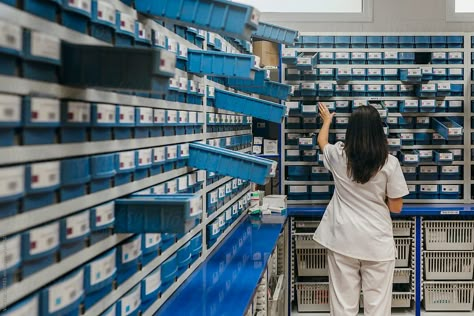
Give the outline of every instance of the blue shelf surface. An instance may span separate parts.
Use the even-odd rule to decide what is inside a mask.
[[[414,205],[406,204],[400,214],[392,214],[392,217],[415,216],[440,216],[461,215],[474,216],[474,205],[468,204],[441,204],[437,205],[429,204],[424,204]],[[300,206],[288,207],[288,216],[303,216],[322,217],[325,210],[325,206],[313,206],[309,205],[305,206]]]
[[[258,283],[264,271],[271,253],[276,246],[277,241],[286,221],[286,216],[270,215],[260,219],[248,216],[228,235],[218,247],[173,295],[166,302],[156,314],[161,316],[198,315],[209,316],[213,315],[226,316],[239,316],[244,315],[250,303]]]

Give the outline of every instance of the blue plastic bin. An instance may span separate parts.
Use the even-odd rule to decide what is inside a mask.
[[[103,155],[92,156],[90,161],[91,165],[91,178],[90,189],[91,193],[107,189],[112,187],[112,180],[116,174],[115,165],[115,154],[105,154]]]
[[[463,48],[464,46],[464,36],[447,36],[447,47],[450,48]]]
[[[135,34],[135,24],[136,20],[133,16],[128,14],[124,12],[117,11],[116,12],[116,27],[115,42],[115,46],[124,47],[129,47],[133,46],[134,42]]]
[[[448,165],[444,166],[440,166],[440,180],[458,180],[462,179],[462,168],[461,166],[453,165]]]
[[[252,33],[252,38],[256,38],[278,43],[285,44],[293,44],[298,36],[298,31],[267,23],[259,22],[257,30]]]
[[[367,43],[367,37],[365,36],[351,36],[350,39],[351,43],[351,47],[354,48],[365,48]]]
[[[161,267],[158,267],[145,277],[141,282],[141,306],[140,308],[143,312],[147,310],[159,297],[162,282],[161,281]]]
[[[367,59],[367,54],[364,52],[352,52],[350,56],[351,56],[350,59],[352,64],[365,64]]]
[[[44,207],[58,202],[56,196],[56,191],[60,186],[60,161],[53,161],[51,162],[35,163],[26,166],[25,181],[24,179],[25,187],[25,196],[23,199],[23,211],[27,211],[38,208]],[[9,181],[13,181],[16,177],[12,174]],[[0,202],[0,210],[2,204]]]
[[[161,267],[162,294],[163,293],[174,283],[174,282],[178,272],[178,261],[177,256],[178,255],[174,254],[164,262],[163,263]]]
[[[3,249],[4,261],[2,264],[2,271],[4,274],[4,287],[7,287],[16,282],[19,281],[19,274],[22,261],[21,254],[21,235],[13,235],[15,236],[10,236],[4,239],[0,244],[1,249]]]
[[[235,54],[220,52],[196,50],[188,49],[188,71],[193,73],[210,75],[215,76],[234,77],[236,78],[251,79],[251,70],[255,63],[253,55]]]
[[[439,187],[440,198],[443,199],[462,199],[463,191],[462,192],[463,186],[461,185],[452,185],[440,184]]]
[[[413,36],[399,36],[399,47],[402,48],[414,48],[415,46],[415,37]]]
[[[464,69],[460,68],[450,68],[448,69],[447,70],[447,75],[449,80],[464,80]]]
[[[309,198],[308,186],[304,185],[298,185],[300,186],[292,185],[291,186],[287,186],[287,191],[288,199],[291,200],[308,200]]]
[[[61,260],[80,251],[84,249],[87,245],[87,240],[89,236],[90,232],[90,215],[89,211],[85,211],[78,214],[70,216],[61,220],[60,223],[60,239],[61,241],[60,252]]]
[[[81,304],[84,298],[84,270],[81,268],[57,280],[46,288],[41,290],[40,295],[41,302],[40,305],[40,315],[50,316],[63,315],[76,315],[80,314],[80,310]]]
[[[147,265],[156,258],[159,254],[159,250],[161,243],[162,238],[160,233],[145,233],[142,237],[142,259],[141,263],[143,267]]]
[[[90,209],[90,231],[91,229],[90,238],[90,244],[94,244],[112,235],[112,229],[115,221],[114,210],[114,202],[110,202],[100,205],[96,206]]]
[[[398,48],[399,46],[399,37],[397,36],[383,36],[383,47],[386,48]]]
[[[421,82],[422,76],[422,70],[419,68],[410,68],[408,69],[400,69],[400,78],[402,81],[417,82]]]
[[[93,103],[91,110],[91,122],[90,137],[91,141],[98,141],[113,140],[113,129],[117,124],[117,108],[115,105],[98,103]]]
[[[428,184],[420,184],[418,187],[418,198],[421,199],[437,199],[439,196],[439,189],[438,185],[432,184],[426,185]]]
[[[429,36],[415,36],[415,47],[418,48],[430,48],[431,46],[431,37]]]
[[[63,0],[62,5],[61,16],[62,24],[66,27],[78,32],[82,33],[86,33],[88,29],[88,25],[91,19],[91,15],[92,7],[91,0],[82,1],[74,0]]]
[[[61,118],[60,139],[61,143],[82,142],[88,141],[88,128],[91,124],[91,107],[90,103],[82,102],[78,102],[64,101],[61,105]]]
[[[118,285],[122,284],[139,271],[139,264],[142,256],[141,243],[142,236],[143,235],[139,234],[126,240],[116,247],[117,252],[116,261],[117,272],[116,281]]]
[[[110,43],[112,43],[115,34],[116,26],[116,20],[117,16],[115,10],[116,10],[113,4],[108,2],[104,0],[92,0],[92,8],[90,30],[91,36],[103,41]]]
[[[115,177],[115,186],[119,186],[128,183],[132,181],[133,174],[136,168],[136,160],[135,151],[128,151],[116,153],[115,162],[115,169],[117,173]]]
[[[441,118],[433,118],[432,121],[432,126],[434,130],[448,140],[457,140],[462,138],[463,132],[463,127],[450,118],[443,118],[439,117]]]
[[[418,172],[417,171],[417,167],[415,166],[401,166],[402,171],[404,175],[406,181],[412,181],[417,179]]]
[[[23,3],[23,9],[27,12],[45,19],[55,22],[57,17],[57,14],[61,5],[61,0],[48,1],[50,0],[25,0]],[[10,1],[11,0],[6,0],[6,3],[10,3],[11,5],[16,6],[16,0]]]
[[[140,315],[141,311],[141,284],[139,284],[133,288],[122,297],[116,303],[117,316],[136,316]]]
[[[112,249],[104,254],[99,256],[89,263],[84,266],[84,288],[85,292],[84,305],[86,311],[96,303],[103,299],[106,296],[113,290],[113,283],[116,273],[116,250]]]
[[[333,48],[335,43],[335,37],[333,36],[319,36],[318,41],[319,44],[319,48]]]
[[[23,145],[30,145],[51,144],[57,142],[57,129],[60,125],[60,105],[59,100],[55,99],[39,97],[24,97],[23,102],[23,126],[22,141]]]
[[[434,48],[443,48],[447,47],[447,37],[445,36],[431,36],[431,47]]]
[[[367,47],[370,48],[382,48],[383,41],[383,37],[381,36],[367,36]]]

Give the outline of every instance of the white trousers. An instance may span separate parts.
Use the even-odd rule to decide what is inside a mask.
[[[360,293],[363,292],[363,304],[365,316],[391,316],[392,289],[393,277],[395,265],[395,260],[375,262],[360,260],[345,256],[328,250],[329,284],[329,298],[330,302],[331,316],[356,316],[359,312]]]

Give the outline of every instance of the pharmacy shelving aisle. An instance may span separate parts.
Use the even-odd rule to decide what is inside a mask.
[[[285,106],[260,99],[260,94],[275,93],[284,100],[290,91],[287,85],[272,82],[263,75],[257,91],[247,92],[229,87],[229,78],[246,80],[265,73],[251,50],[251,35],[291,43],[297,34],[287,29],[284,38],[268,38],[258,27],[259,13],[251,7],[228,1],[219,1],[229,15],[216,14],[206,0],[193,3],[208,9],[211,20],[231,18],[232,23],[222,23],[216,30],[210,20],[192,18],[182,12],[163,10],[147,1],[90,0],[72,1],[0,0],[0,233],[2,283],[0,289],[2,315],[153,315],[192,274],[218,250],[231,232],[252,228],[247,217],[252,182],[263,183],[276,174],[273,161],[249,155],[252,143],[252,116],[279,122],[284,115]],[[278,228],[274,244],[263,250],[272,252],[286,219],[283,215],[279,224],[260,224]],[[239,101],[239,107],[227,108],[230,99]],[[188,26],[173,24],[178,15]],[[279,28],[263,23],[260,28]],[[248,240],[241,252],[249,247]]]
[[[399,158],[410,192],[405,201],[406,205],[400,215],[394,216],[394,232],[398,255],[396,266],[392,310],[393,315],[461,315],[472,312],[474,300],[474,253],[472,197],[471,87],[472,79],[472,61],[471,34],[461,33],[432,34],[425,33],[349,34],[338,33],[326,34],[302,33],[297,43],[282,48],[282,77],[284,82],[293,86],[293,96],[287,104],[289,115],[281,130],[282,148],[281,189],[288,195],[289,213],[291,220],[290,296],[291,308],[296,315],[311,312],[323,315],[328,312],[327,272],[325,250],[307,241],[316,228],[334,189],[331,176],[322,163],[322,156],[317,146],[316,137],[320,123],[317,113],[317,102],[322,101],[337,114],[330,133],[330,141],[344,141],[348,117],[354,108],[378,101],[381,105],[378,110],[383,119],[391,153]],[[459,248],[462,239],[464,247]]]

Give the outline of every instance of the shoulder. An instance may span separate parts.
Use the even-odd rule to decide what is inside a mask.
[[[327,144],[324,149],[326,152],[326,150],[329,152],[340,155],[343,153],[344,147],[344,143],[340,142],[338,142],[334,144]]]
[[[386,167],[389,173],[390,171],[390,174],[393,170],[399,166],[399,162],[398,158],[390,154],[389,153],[387,160],[386,164],[385,165],[385,169]]]

